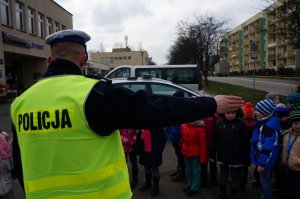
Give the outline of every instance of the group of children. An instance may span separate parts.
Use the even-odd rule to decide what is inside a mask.
[[[246,188],[248,177],[248,169],[251,164],[255,166],[252,185],[260,185],[262,191],[259,199],[272,199],[272,177],[276,179],[277,187],[280,191],[279,198],[294,199],[300,199],[300,140],[299,136],[300,132],[300,93],[291,93],[287,98],[287,105],[279,103],[279,95],[270,92],[266,97],[254,106],[249,102],[236,111],[208,117],[197,121],[165,128],[135,131],[134,140],[131,144],[135,147],[134,154],[140,154],[139,162],[145,167],[145,183],[138,189],[142,191],[151,188],[151,196],[159,195],[159,167],[162,163],[162,153],[167,139],[172,143],[178,161],[176,171],[170,174],[173,181],[182,181],[187,177],[187,185],[183,190],[187,196],[197,194],[202,186],[206,186],[208,175],[208,164],[210,173],[210,182],[212,186],[218,184],[219,188],[218,199],[227,198],[226,188],[229,181],[231,182],[231,198],[237,198],[240,191]],[[132,172],[131,185],[133,189],[137,184],[137,159],[129,155],[132,165]],[[125,151],[131,155],[132,151],[126,149],[127,131],[122,129],[121,133]],[[175,93],[179,98],[181,93]]]
[[[120,130],[123,145],[126,156],[130,160],[132,169],[130,184],[133,190],[137,185],[139,168],[137,154],[139,158],[139,163],[145,167],[145,181],[139,189],[141,191],[151,189],[151,196],[157,196],[159,192],[159,185],[160,177],[159,168],[162,163],[162,155],[167,140],[172,142],[177,159],[177,170],[170,174],[173,181],[183,181],[187,176],[187,185],[183,190],[187,196],[197,194],[202,186],[206,186],[208,175],[208,164],[210,173],[210,182],[212,186],[218,184],[219,188],[218,198],[222,199],[227,197],[226,187],[230,178],[231,184],[231,198],[238,198],[239,191],[245,188],[248,180],[248,169],[251,164],[255,165],[252,184],[260,184],[262,190],[260,199],[272,199],[272,175],[276,180],[276,184],[279,191],[279,198],[290,199],[300,199],[300,193],[300,93],[292,93],[287,96],[287,105],[279,103],[279,96],[271,92],[265,99],[258,102],[254,107],[249,101],[237,111],[212,116],[188,123],[164,128],[157,128],[140,130],[126,129]],[[12,167],[11,137],[0,129],[0,198],[9,199],[13,198],[11,171]],[[183,97],[183,93],[177,92],[173,96]],[[216,164],[220,167],[218,173]]]

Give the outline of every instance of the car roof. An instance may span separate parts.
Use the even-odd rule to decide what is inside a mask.
[[[167,80],[162,79],[158,78],[146,77],[133,77],[135,78],[130,77],[128,78],[115,78],[111,79],[113,84],[124,83],[135,82],[139,82],[146,83],[144,82],[155,83],[161,83],[166,85],[170,85],[171,86],[176,87],[190,93],[194,94],[196,96],[201,96],[200,94],[187,88],[173,83]]]

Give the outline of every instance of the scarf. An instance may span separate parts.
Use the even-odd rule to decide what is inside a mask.
[[[144,151],[147,152],[151,152],[151,131],[149,130],[143,130],[141,135],[141,139],[145,140],[144,141]]]

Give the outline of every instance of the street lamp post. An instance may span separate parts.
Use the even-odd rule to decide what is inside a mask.
[[[143,64],[143,57],[144,51],[141,51],[142,59],[142,66]]]
[[[258,47],[256,43],[254,43],[256,42],[251,40],[250,43],[250,57],[252,61],[253,59],[253,89],[255,89],[255,73],[256,69],[255,67],[257,56],[256,57],[256,52],[258,49]]]

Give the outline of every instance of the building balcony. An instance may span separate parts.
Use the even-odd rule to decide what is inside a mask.
[[[269,43],[268,46],[268,48],[276,47],[276,42],[272,42],[274,43]]]
[[[231,57],[233,58],[237,56],[236,54],[232,54]]]
[[[280,59],[284,59],[285,57],[283,53],[277,53],[277,58]]]
[[[277,44],[278,46],[282,46],[286,44],[285,41],[279,39],[277,42]]]
[[[276,54],[269,54],[268,56],[268,60],[271,61],[276,60]]]
[[[296,56],[296,51],[294,50],[290,50],[292,51],[289,51],[285,53],[286,57],[292,57]]]
[[[274,29],[268,29],[267,31],[268,35],[275,35],[276,34],[276,30]]]

